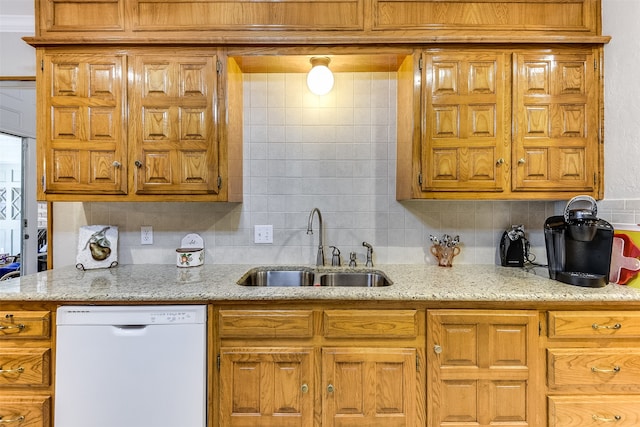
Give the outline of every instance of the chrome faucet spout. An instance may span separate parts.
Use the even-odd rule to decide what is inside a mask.
[[[324,266],[325,264],[323,237],[323,224],[321,212],[318,208],[313,208],[309,216],[308,223],[307,234],[313,234],[312,224],[313,220],[314,214],[317,213],[319,225],[319,243],[316,261],[316,266]]]

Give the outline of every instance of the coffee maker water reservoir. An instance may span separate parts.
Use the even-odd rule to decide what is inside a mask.
[[[604,287],[608,282],[611,259],[614,229],[608,222],[597,218],[597,203],[591,196],[577,196],[570,200],[567,205],[563,216],[552,216],[545,221],[544,228],[545,240],[549,273],[551,279],[574,285],[589,287]]]

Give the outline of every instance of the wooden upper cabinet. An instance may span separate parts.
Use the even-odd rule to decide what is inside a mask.
[[[312,1],[288,0],[242,0],[238,1],[218,0],[196,0],[188,2],[177,2],[173,0],[124,0],[133,5],[134,14],[131,23],[132,31],[146,31],[213,30],[305,30],[311,28],[317,30],[363,30],[363,0],[316,0]]]
[[[294,43],[319,44],[353,43],[356,36],[359,42],[409,43],[422,43],[438,39],[469,41],[477,36],[479,41],[490,39],[506,40],[520,37],[522,41],[532,37],[549,40],[557,36],[557,42],[568,41],[567,37],[599,37],[601,32],[600,17],[601,11],[600,0],[462,0],[451,1],[429,0],[199,0],[184,1],[162,0],[36,0],[37,20],[36,37],[63,40],[76,39],[86,41],[85,35],[109,37],[112,42],[116,40],[158,40],[163,37],[181,41],[203,39],[210,42],[226,44],[244,43],[269,45]],[[257,38],[256,30],[262,30]]]
[[[424,53],[422,57],[423,104],[425,108],[422,140],[427,142],[423,147],[421,163],[422,191],[440,190],[453,191],[502,191],[505,181],[505,159],[508,155],[509,101],[508,97],[509,71],[505,53],[465,52],[450,53]]]
[[[40,199],[55,201],[240,201],[242,197],[242,85],[241,73],[231,60],[224,63],[215,49],[127,48],[38,48],[43,77],[38,87],[38,176],[42,178]],[[219,117],[225,118],[221,126]]]
[[[514,89],[514,144],[512,161],[515,166],[512,181],[514,191],[538,190],[543,191],[575,191],[593,193],[598,181],[596,173],[598,166],[598,111],[597,94],[598,86],[595,71],[599,67],[592,52],[550,54],[544,53],[517,53],[514,58],[516,74]]]
[[[502,45],[489,51],[470,47],[466,49],[434,48],[407,58],[398,71],[398,146],[396,195],[399,200],[414,198],[455,199],[459,198],[490,199],[562,199],[585,193],[602,199],[603,147],[601,140],[602,116],[602,100],[601,47],[528,48],[514,49]]]
[[[159,55],[134,55],[132,62],[134,81],[130,89],[131,102],[129,113],[132,145],[131,152],[135,170],[135,191],[139,194],[206,194],[218,192],[218,138],[215,114],[217,79],[216,69],[217,59],[216,55],[188,56],[163,54]]]
[[[40,150],[42,173],[45,193],[126,194],[126,131],[123,116],[126,84],[122,81],[126,67],[126,57],[120,54],[56,54],[45,54],[41,57],[43,81],[39,86],[39,130],[45,150]]]

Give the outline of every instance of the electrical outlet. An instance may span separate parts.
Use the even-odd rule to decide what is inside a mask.
[[[141,226],[141,244],[144,245],[152,245],[153,243],[153,230],[152,226]]]
[[[268,244],[273,243],[273,225],[254,225],[254,243],[259,244]]]

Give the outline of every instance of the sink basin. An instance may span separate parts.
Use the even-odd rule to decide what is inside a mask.
[[[320,286],[347,287],[383,287],[391,285],[392,283],[382,272],[372,271],[367,272],[335,272],[325,273],[320,276],[319,282]]]
[[[239,285],[246,286],[269,286],[288,287],[313,286],[314,282],[314,274],[313,270],[304,268],[296,269],[281,269],[259,268],[254,268],[246,273],[238,282]]]
[[[317,271],[313,269],[304,267],[280,268],[259,267],[248,270],[236,284],[243,286],[291,287],[312,286],[339,287],[384,287],[392,284],[391,280],[383,273],[379,271]]]

